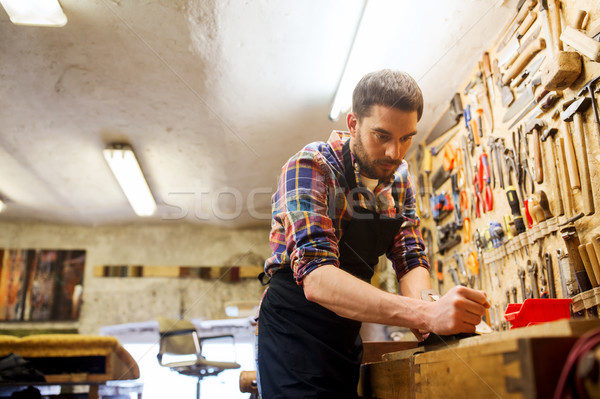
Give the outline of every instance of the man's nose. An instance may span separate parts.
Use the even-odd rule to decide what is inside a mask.
[[[401,147],[399,143],[392,143],[387,146],[386,151],[386,157],[395,160],[399,159],[401,156]]]

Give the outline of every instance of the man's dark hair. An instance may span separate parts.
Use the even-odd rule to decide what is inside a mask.
[[[419,121],[423,111],[423,95],[417,83],[411,76],[404,72],[387,69],[383,69],[365,75],[358,83],[353,91],[352,104],[352,110],[359,120],[369,115],[373,105],[381,105],[390,107],[409,112],[416,111],[418,116]]]

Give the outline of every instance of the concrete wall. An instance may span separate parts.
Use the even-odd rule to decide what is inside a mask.
[[[93,267],[101,265],[225,266],[247,264],[248,259],[264,259],[269,256],[268,228],[235,230],[187,225],[133,225],[90,228],[43,224],[0,223],[0,248],[57,249],[83,249],[87,250],[84,282],[83,303],[79,321],[76,325],[80,333],[97,334],[100,326],[151,320],[158,315],[177,318],[183,308],[186,318],[220,319],[226,317],[223,305],[225,301],[238,300],[259,300],[263,289],[257,279],[245,280],[235,283],[194,279],[160,278],[103,278],[93,277]]]

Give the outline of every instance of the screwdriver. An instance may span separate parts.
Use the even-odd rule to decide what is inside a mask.
[[[442,261],[436,259],[435,263],[437,272],[438,286],[438,291],[441,295],[442,294],[443,276],[443,265]]]
[[[508,202],[510,206],[514,224],[518,235],[526,231],[526,229],[523,218],[521,214],[520,206],[517,194],[516,189],[513,185],[507,187],[506,195],[507,195]]]

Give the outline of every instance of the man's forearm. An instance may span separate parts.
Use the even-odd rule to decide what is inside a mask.
[[[481,321],[481,317],[490,306],[484,292],[460,286],[454,287],[436,302],[429,302],[382,291],[338,268],[332,265],[323,265],[311,272],[303,279],[304,293],[308,300],[319,304],[343,317],[366,322],[400,326],[447,335],[462,332],[475,332],[475,326]],[[420,297],[421,287],[426,286],[424,272],[417,269],[406,275],[405,285],[414,279],[415,287],[412,291],[408,288],[410,296]]]
[[[402,295],[413,298],[417,299],[421,299],[421,291],[427,289],[431,289],[431,282],[429,272],[426,268],[422,267],[415,267],[403,276],[400,281],[400,291]]]
[[[425,329],[429,324],[426,319],[427,313],[427,302],[404,297],[383,291],[367,283],[332,265],[324,265],[314,270],[306,276],[303,283],[305,295],[309,301],[315,302],[343,317],[361,321]]]

